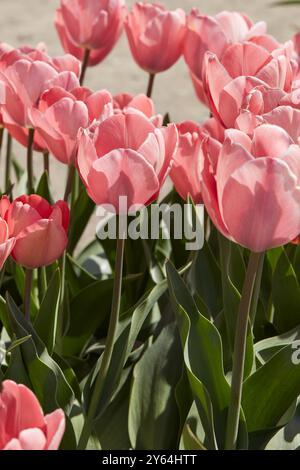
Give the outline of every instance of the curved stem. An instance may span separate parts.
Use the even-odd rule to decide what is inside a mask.
[[[78,444],[78,449],[85,449],[92,431],[93,423],[97,410],[98,403],[103,391],[109,369],[113,351],[118,323],[120,309],[122,281],[124,253],[125,239],[119,233],[117,243],[115,267],[115,273],[113,294],[110,320],[105,348],[102,358],[100,367],[93,390],[92,395],[88,409],[87,417]]]
[[[27,321],[30,322],[30,308],[31,294],[33,275],[33,270],[31,269],[26,269],[25,274],[25,279],[24,300],[24,314]]]
[[[10,181],[11,158],[12,142],[12,138],[10,134],[11,133],[7,133],[7,144],[6,149],[5,168],[5,192],[7,193],[9,189]]]
[[[261,258],[264,254],[260,253],[255,253],[251,252],[241,297],[238,314],[236,328],[233,361],[233,365],[231,387],[231,396],[228,414],[226,436],[225,449],[232,450],[236,449],[238,434],[243,383],[247,334],[250,309],[254,286],[257,273]]]
[[[33,173],[33,153],[34,133],[34,129],[30,127],[28,135],[27,157],[27,190],[28,194],[32,194],[34,192]]]
[[[44,172],[47,172],[49,177],[49,172],[50,168],[49,163],[49,152],[47,151],[43,153]]]
[[[2,151],[3,139],[4,133],[4,129],[1,125],[0,127],[0,157],[1,155]]]
[[[153,90],[154,82],[155,78],[155,74],[150,73],[149,76],[148,84],[147,89],[147,97],[151,98]]]
[[[75,167],[74,165],[70,165],[68,169],[68,173],[65,191],[64,196],[64,201],[67,202],[72,191],[73,184],[75,172]]]
[[[88,65],[90,54],[90,49],[86,48],[84,51],[84,56],[82,61],[82,65],[80,79],[80,85],[82,86],[84,82],[86,72]]]

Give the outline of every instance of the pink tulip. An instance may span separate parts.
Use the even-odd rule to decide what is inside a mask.
[[[152,99],[143,94],[134,95],[130,94],[123,93],[113,96],[114,112],[117,114],[121,112],[125,113],[132,112],[136,112],[141,113],[151,120],[156,127],[161,127],[163,119],[161,115],[157,115],[155,112],[155,108]]]
[[[218,156],[211,154],[208,137],[203,144],[204,160],[202,193],[205,205],[214,224],[225,236],[255,252],[261,252],[287,243],[294,239],[300,232],[300,146],[295,145],[288,133],[278,126],[264,124],[254,129],[252,139],[241,131],[230,129],[225,132],[225,141]]]
[[[182,53],[185,33],[186,16],[183,10],[168,11],[162,6],[157,4],[137,2],[133,7],[132,11],[128,13],[125,22],[125,27],[131,51],[135,60],[140,67],[150,73],[154,74],[165,71],[177,62]]]
[[[69,210],[67,204],[63,201],[58,201],[52,206],[44,199],[37,195],[24,196],[15,199],[11,204],[7,199],[2,200],[1,215],[7,223],[11,237],[15,237],[16,241],[12,251],[12,255],[16,262],[28,268],[34,268],[48,265],[52,263],[60,257],[65,249],[68,241],[67,234],[69,222]]]
[[[0,391],[0,450],[57,450],[61,442],[65,429],[65,418],[63,410],[59,409],[45,416],[36,397],[31,390],[24,385],[16,383],[10,380],[5,380],[2,384]]]
[[[263,115],[262,117],[265,123],[266,123],[278,126],[285,130],[290,136],[295,144],[300,144],[300,109],[295,109],[289,106],[279,106],[273,110],[268,113]]]
[[[202,142],[204,138],[210,135],[212,142],[217,141],[216,144],[218,147],[218,141],[223,141],[224,135],[224,130],[217,120],[211,118],[205,122],[202,126],[192,121],[185,121],[177,125],[179,137],[179,143],[177,151],[174,158],[174,163],[170,172],[170,176],[179,195],[186,200],[189,194],[195,203],[202,202],[201,187],[201,175],[203,164]]]
[[[65,51],[70,53],[82,61],[86,49],[90,50],[89,63],[90,66],[100,63],[111,51],[119,38],[122,31],[124,14],[124,0],[61,0],[61,6],[56,11],[55,24],[60,40]]]
[[[79,145],[77,163],[81,178],[87,189],[88,194],[96,204],[111,204],[118,213],[120,196],[127,197],[127,210],[132,206],[136,205],[140,206],[148,204],[157,198],[161,187],[169,171],[177,145],[177,131],[175,125],[170,125],[166,128],[156,128],[146,117],[136,113],[116,114],[95,126],[89,131],[83,130],[79,139]]]
[[[269,63],[270,67],[268,69],[270,82],[272,82],[272,87],[260,78],[251,76],[243,76],[232,77],[214,54],[207,53],[205,57],[206,62],[205,89],[212,112],[220,121],[224,127],[229,128],[235,127],[250,134],[256,126],[262,122],[260,115],[270,111],[279,105],[281,99],[285,96],[285,92],[279,88],[279,84],[285,84],[286,74],[281,75],[276,61]],[[255,68],[254,59],[252,57],[251,68]],[[280,56],[285,62],[284,56]]]
[[[87,128],[94,119],[102,120],[113,114],[112,96],[104,89],[93,94],[88,88],[76,88],[72,92],[68,92],[62,88],[56,86],[50,90],[45,92],[41,97],[38,108],[32,108],[29,112],[30,119],[39,136],[43,139],[46,147],[53,155],[56,159],[65,164],[69,165],[74,163],[77,147],[77,136],[80,128]]]
[[[5,212],[6,208],[9,204],[8,199],[4,196],[0,201],[0,269],[2,269],[5,262],[11,253],[15,245],[15,237],[10,236],[9,232],[9,228],[7,223],[2,216],[2,212]]]
[[[22,145],[27,146],[28,132],[28,128],[33,127],[29,117],[29,113],[33,107],[37,107],[41,96],[44,91],[55,86],[63,87],[67,90],[71,90],[79,86],[79,81],[77,75],[72,71],[58,71],[65,61],[59,62],[59,66],[38,60],[35,61],[27,58],[14,60],[0,72],[0,108],[2,113],[4,125],[15,139],[19,141]],[[36,150],[40,150],[44,151],[44,142],[36,136],[35,139]],[[16,50],[11,53],[16,55]]]
[[[221,12],[214,17],[203,15],[194,7],[189,16],[187,22],[187,30],[184,47],[184,58],[190,70],[193,83],[199,99],[205,104],[207,104],[205,93],[203,89],[204,57],[206,52],[209,51],[213,53],[221,60],[228,47],[233,44],[247,41],[260,46],[270,52],[279,47],[278,41],[266,34],[266,25],[263,21],[255,24],[245,15],[237,12],[231,12],[225,11]]]

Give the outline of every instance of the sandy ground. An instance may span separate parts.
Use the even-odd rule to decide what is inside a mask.
[[[62,50],[53,24],[54,12],[60,0],[0,0],[1,13],[0,20],[0,41],[4,41],[16,46],[26,43],[34,45],[41,41],[45,42],[51,54],[61,54]],[[164,5],[171,9],[182,7],[188,12],[194,6],[198,7],[204,14],[215,14],[223,9],[242,11],[246,13],[255,21],[264,20],[268,22],[268,31],[281,41],[287,41],[300,27],[300,6],[284,7],[272,7],[272,0],[210,0],[205,1],[193,0],[160,0]],[[207,116],[207,110],[199,104],[195,96],[184,61],[181,59],[173,68],[157,77],[153,97],[158,111],[162,113],[168,111],[174,121],[189,119],[201,120]],[[135,93],[145,92],[147,80],[146,74],[137,67],[132,58],[129,50],[125,34],[123,34],[114,50],[101,64],[88,70],[85,84],[93,89],[106,88],[113,93],[124,91]],[[64,185],[64,166],[51,161],[51,178],[55,191],[55,197],[62,197]],[[15,152],[20,161],[24,163],[24,150],[15,145]],[[36,154],[35,159],[35,172],[39,175],[41,159]],[[93,231],[90,226],[89,233],[85,238],[89,238]],[[127,5],[132,5],[134,0],[126,0]],[[1,182],[4,179],[0,173]]]

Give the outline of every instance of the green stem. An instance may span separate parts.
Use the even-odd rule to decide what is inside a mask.
[[[42,267],[38,268],[38,282],[39,298],[41,304],[43,300],[47,290],[47,282],[46,269],[43,265]]]
[[[3,141],[4,133],[4,129],[1,125],[0,127],[0,155],[1,157],[2,149]]]
[[[233,365],[231,387],[231,396],[228,414],[226,436],[225,449],[230,450],[235,450],[237,445],[242,393],[242,389],[244,373],[246,346],[247,333],[250,309],[254,286],[257,273],[261,258],[264,254],[260,253],[255,253],[251,252],[241,297],[238,314],[236,328],[233,361]]]
[[[68,173],[65,191],[64,196],[64,201],[67,202],[72,191],[73,184],[74,180],[75,171],[75,167],[74,165],[70,165],[68,169]]]
[[[155,74],[151,73],[149,75],[147,90],[147,94],[146,92],[147,97],[151,98],[153,90],[154,82],[155,78]]]
[[[84,56],[82,61],[82,65],[80,79],[80,85],[82,86],[84,82],[85,76],[89,61],[90,53],[90,49],[86,48],[84,51]]]
[[[47,172],[49,176],[50,167],[49,164],[49,152],[47,151],[43,153],[44,170],[44,172]]]
[[[123,268],[124,252],[125,240],[122,235],[118,236],[117,243],[115,267],[115,273],[113,294],[111,312],[109,325],[106,343],[101,362],[100,368],[94,385],[85,423],[82,430],[78,445],[78,449],[84,450],[86,447],[93,428],[93,423],[97,410],[98,404],[103,392],[109,369],[113,351],[116,335],[120,310]]]
[[[2,286],[4,281],[6,268],[6,262],[5,262],[1,270],[0,275],[0,291],[1,293]]]
[[[33,153],[34,133],[34,129],[30,127],[28,135],[27,157],[27,190],[28,194],[32,194],[34,192],[33,171]]]
[[[33,275],[33,270],[31,269],[26,269],[25,274],[25,279],[24,300],[24,314],[27,321],[30,322],[30,312],[31,294]]]
[[[12,140],[11,134],[7,133],[7,143],[6,150],[5,169],[5,192],[7,193],[9,189],[10,184],[10,180],[11,160]]]
[[[265,256],[266,255],[262,254],[259,264],[258,268],[255,282],[253,295],[251,304],[250,317],[250,321],[252,328],[254,324],[257,311],[258,304],[260,291],[262,277],[264,262]]]

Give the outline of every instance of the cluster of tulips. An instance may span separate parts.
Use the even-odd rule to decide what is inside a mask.
[[[8,179],[0,204],[0,267],[4,272],[11,260],[26,269],[25,315],[29,324],[33,314],[30,310],[30,293],[33,271],[61,262],[68,250],[68,234],[75,183],[83,185],[89,197],[96,205],[111,204],[118,212],[119,197],[126,196],[129,205],[146,206],[157,200],[167,177],[171,178],[177,192],[182,199],[204,204],[210,219],[222,236],[251,251],[240,310],[246,313],[242,338],[247,336],[247,322],[253,286],[263,252],[292,242],[296,244],[300,228],[300,34],[282,45],[268,33],[264,22],[254,24],[245,14],[224,11],[211,18],[194,8],[188,15],[182,10],[169,11],[157,3],[137,2],[130,11],[122,0],[62,0],[56,13],[55,24],[65,55],[50,58],[44,46],[14,48],[3,42],[0,46],[0,109],[2,133],[6,129],[8,136],[27,148],[27,194],[13,198],[14,188]],[[37,399],[27,386],[4,379],[0,395],[0,449],[58,449],[64,432],[65,416],[61,409],[44,416]],[[210,117],[203,123],[185,121],[175,124],[169,122],[156,112],[151,96],[156,74],[166,71],[176,63],[182,55],[187,64],[197,97],[209,109]],[[112,50],[124,29],[134,61],[149,75],[147,94],[131,95],[124,92],[113,97],[108,90],[92,91],[83,85],[88,67],[100,64]],[[54,203],[38,192],[34,175],[33,151],[44,155],[45,171],[49,170],[49,155],[68,167],[68,177],[62,199]],[[246,342],[237,334],[240,356],[233,359],[232,384],[234,398],[229,407],[229,430],[227,434],[227,448],[236,448],[237,442]],[[93,394],[79,446],[84,449],[92,432],[92,423],[95,413],[95,398]],[[112,314],[119,316],[120,305],[116,305]],[[112,351],[102,361],[109,365]],[[98,392],[104,388],[101,384],[94,386]],[[113,295],[120,290],[120,280]],[[122,270],[115,278],[122,277]]]

